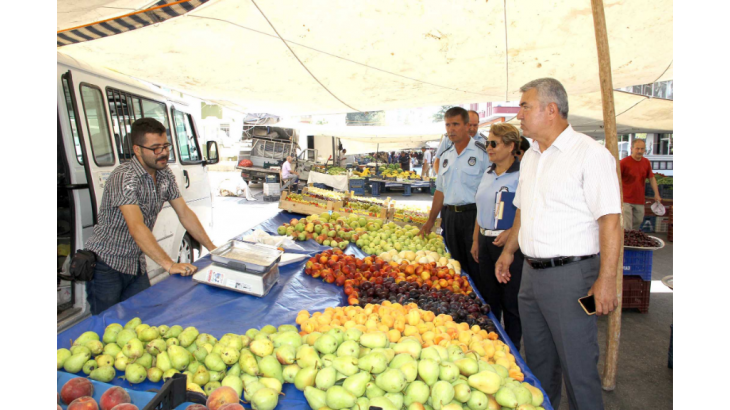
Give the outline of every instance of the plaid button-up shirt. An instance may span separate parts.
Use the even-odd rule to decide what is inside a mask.
[[[86,248],[96,253],[101,260],[112,268],[125,274],[136,275],[139,267],[142,274],[146,273],[146,261],[143,253],[131,235],[124,217],[119,208],[123,205],[138,205],[142,213],[145,225],[152,231],[159,213],[165,201],[171,201],[181,196],[174,176],[169,167],[156,172],[157,185],[135,156],[132,160],[119,166],[112,172],[105,185],[98,217],[98,224],[94,226],[93,233],[86,243]]]

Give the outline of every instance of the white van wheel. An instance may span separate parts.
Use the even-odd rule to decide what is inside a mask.
[[[188,234],[185,234],[182,239],[179,251],[178,263],[190,263],[194,262],[194,250],[191,238]]]

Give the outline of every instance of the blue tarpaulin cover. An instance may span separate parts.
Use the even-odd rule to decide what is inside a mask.
[[[106,326],[112,323],[125,323],[135,317],[150,325],[179,325],[183,327],[194,326],[202,333],[210,333],[218,339],[226,333],[244,334],[250,328],[261,328],[266,325],[295,324],[297,313],[302,310],[321,311],[328,307],[343,306],[348,303],[341,288],[304,274],[303,269],[307,260],[280,267],[280,279],[265,297],[261,298],[194,282],[191,277],[173,275],[129,299],[112,307],[98,315],[89,317],[76,325],[57,335],[57,348],[69,348],[72,342],[85,331],[96,331],[101,337]],[[293,384],[285,384],[278,408],[305,410],[310,409],[303,395]],[[509,347],[524,375],[527,382],[541,389],[540,383],[529,370],[521,357],[494,316],[490,311],[489,316],[494,322],[500,337]],[[253,228],[275,233],[279,225],[301,215],[281,212],[274,217]],[[111,384],[122,386],[130,390],[142,391],[159,388],[163,382],[154,383],[147,381],[132,386],[125,380],[116,378]],[[311,256],[330,248],[319,245],[313,240],[298,242]],[[361,258],[367,256],[357,247],[350,245],[344,252]],[[211,257],[207,256],[194,263],[200,269],[210,264]],[[552,410],[545,393],[543,407],[547,410]],[[59,391],[63,384],[58,384]]]

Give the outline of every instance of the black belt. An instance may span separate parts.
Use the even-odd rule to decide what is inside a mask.
[[[545,269],[555,267],[564,266],[571,263],[593,258],[597,256],[595,253],[594,255],[580,256],[564,257],[548,258],[546,259],[532,258],[525,256],[525,261],[534,269]]]
[[[477,210],[477,205],[473,203],[472,204],[460,205],[444,205],[445,208],[455,212],[464,212],[473,210]]]

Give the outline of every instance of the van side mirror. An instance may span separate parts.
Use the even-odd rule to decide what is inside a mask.
[[[208,165],[217,164],[219,161],[218,146],[216,141],[207,141],[206,147],[207,151],[207,161],[203,164]]]

